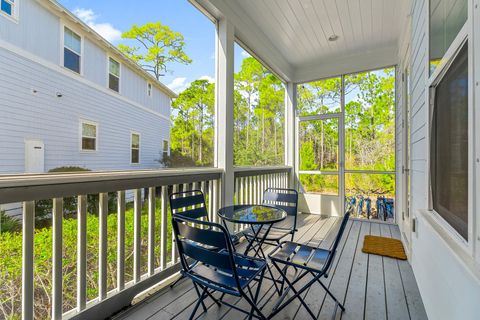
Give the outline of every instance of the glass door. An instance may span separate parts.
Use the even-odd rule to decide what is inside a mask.
[[[299,190],[301,195],[300,207],[302,212],[332,215],[341,215],[343,203],[342,201],[341,172],[341,136],[340,132],[342,119],[341,114],[329,114],[325,115],[312,115],[300,117],[298,119],[298,171]]]

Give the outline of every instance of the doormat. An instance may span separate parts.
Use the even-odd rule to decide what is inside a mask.
[[[400,240],[384,237],[374,236],[368,235],[364,237],[364,242],[362,250],[365,253],[380,255],[398,259],[403,260],[408,260],[402,243]]]

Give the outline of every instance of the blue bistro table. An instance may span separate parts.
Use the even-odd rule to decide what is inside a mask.
[[[259,257],[267,260],[262,247],[273,225],[286,219],[287,215],[286,211],[272,206],[262,205],[235,205],[222,208],[218,211],[218,215],[224,222],[228,221],[233,223],[250,225],[254,235],[251,239],[247,238],[248,244],[244,253],[246,256],[253,247],[255,257]],[[270,274],[272,280],[278,292],[280,292],[277,286],[276,280],[273,278],[273,274],[268,264],[267,263],[267,268]]]

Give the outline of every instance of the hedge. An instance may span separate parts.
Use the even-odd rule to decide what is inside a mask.
[[[0,251],[2,255],[0,262],[0,318],[11,319],[21,319],[21,286],[22,264],[22,231],[0,232]],[[46,226],[35,230],[34,243],[34,300],[35,318],[40,319],[50,318],[51,312],[52,270],[52,226]],[[75,217],[69,217],[63,219],[63,308],[64,312],[75,308],[76,304],[77,221]],[[87,218],[87,299],[91,300],[98,296],[98,251],[99,244],[98,233],[99,225],[98,214],[88,213]],[[107,284],[108,290],[114,289],[116,284],[117,234],[117,215],[114,211],[108,215],[107,220],[108,237],[107,252]],[[126,210],[125,221],[126,234],[125,238],[126,256],[125,267],[125,281],[133,280],[133,231],[134,217],[133,208]],[[147,272],[147,254],[148,222],[147,207],[145,204],[142,209],[141,230],[141,243],[142,253],[141,258],[142,274]],[[157,198],[155,228],[156,232],[155,263],[156,268],[160,263],[160,203]],[[171,239],[171,223],[168,227],[168,239]],[[168,240],[167,245],[169,253],[171,252],[172,243]],[[168,254],[167,259],[172,257]]]

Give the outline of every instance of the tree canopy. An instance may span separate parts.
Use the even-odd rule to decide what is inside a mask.
[[[184,51],[185,42],[184,37],[180,32],[172,31],[170,27],[159,22],[150,22],[141,26],[135,24],[127,31],[122,34],[122,38],[128,40],[133,40],[138,45],[132,46],[125,44],[119,44],[118,48],[131,59],[136,62],[145,70],[150,72],[159,80],[168,70],[168,64],[174,62],[185,64],[190,64],[192,61]]]

